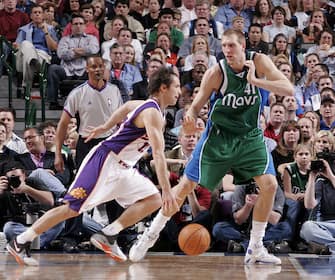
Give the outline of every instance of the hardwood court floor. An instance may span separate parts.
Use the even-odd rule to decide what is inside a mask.
[[[3,280],[38,280],[69,279],[73,280],[80,279],[85,279],[138,280],[154,279],[167,280],[197,280],[222,279],[234,280],[232,279],[272,280],[301,279],[335,279],[335,257],[319,257],[314,255],[288,256],[282,256],[282,266],[266,266],[262,265],[246,266],[243,265],[243,256],[224,256],[224,254],[214,253],[210,253],[195,257],[158,253],[149,254],[146,259],[138,263],[132,263],[129,261],[122,263],[116,263],[110,258],[101,253],[83,254],[35,253],[34,256],[39,261],[40,265],[36,267],[19,266],[9,254],[5,253],[0,253],[0,279]]]

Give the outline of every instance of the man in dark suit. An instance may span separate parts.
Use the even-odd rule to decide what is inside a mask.
[[[246,43],[246,49],[250,51],[254,51],[260,53],[268,54],[269,48],[268,43],[265,42],[261,40],[263,31],[263,29],[261,25],[257,23],[252,23],[254,24],[251,24],[248,30],[248,37]]]

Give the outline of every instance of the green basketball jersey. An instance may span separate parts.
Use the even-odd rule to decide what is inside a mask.
[[[229,67],[226,60],[222,59],[219,63],[223,75],[223,79],[220,90],[222,97],[216,100],[212,108],[210,115],[210,119],[214,125],[219,127],[229,134],[241,135],[245,135],[252,131],[258,130],[258,121],[261,108],[261,96],[258,88],[248,83],[247,78],[247,69],[242,71],[241,73],[234,73],[230,66]],[[247,59],[253,59],[255,52],[247,52]]]

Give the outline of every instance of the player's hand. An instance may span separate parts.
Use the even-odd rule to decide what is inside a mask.
[[[256,78],[255,71],[255,65],[253,61],[251,60],[246,60],[245,62],[245,66],[249,68],[247,76],[247,79],[250,84],[253,84]]]
[[[178,212],[179,208],[178,204],[175,197],[174,196],[170,190],[167,191],[163,191],[162,194],[162,208],[164,215],[169,216],[171,216],[177,212]]]
[[[84,142],[86,143],[95,138],[97,138],[97,137],[107,131],[106,130],[101,124],[100,126],[93,128],[94,127],[89,127],[84,131],[88,133],[88,135],[85,140]]]
[[[55,154],[55,159],[54,164],[56,171],[61,173],[62,172],[63,172],[65,168],[64,167],[64,163],[62,155]]]
[[[202,132],[202,128],[197,127],[196,122],[196,121],[193,117],[186,114],[183,119],[182,124],[183,130],[185,134],[191,134],[195,133]]]

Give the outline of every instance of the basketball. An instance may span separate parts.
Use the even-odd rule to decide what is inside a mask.
[[[206,251],[207,251],[210,245],[211,240],[210,235],[207,229],[203,226],[199,224],[194,223],[186,226],[180,231],[178,238],[178,243],[180,248],[185,254],[194,256],[197,255],[201,254]]]

